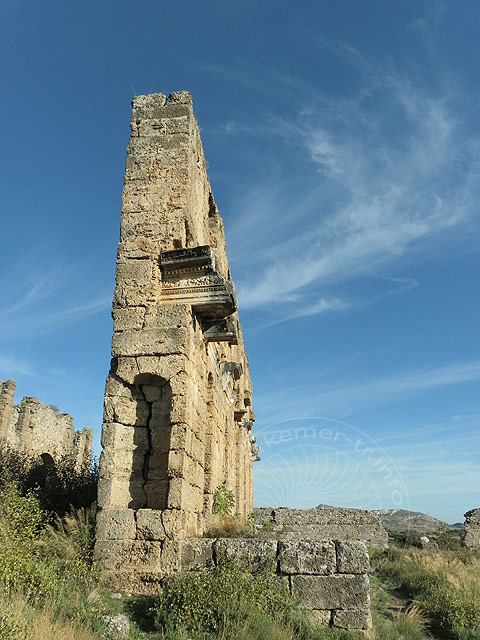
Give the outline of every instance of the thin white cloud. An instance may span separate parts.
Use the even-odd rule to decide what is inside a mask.
[[[23,375],[33,377],[38,377],[30,363],[13,357],[0,357],[0,378],[4,381],[11,378],[16,375]]]
[[[269,326],[273,326],[293,319],[298,319],[303,317],[320,315],[327,312],[345,310],[351,306],[349,302],[336,298],[330,298],[322,297],[313,304],[308,304],[304,306],[296,306],[292,312],[285,314],[262,325],[261,328],[265,328]]]
[[[31,337],[56,331],[60,327],[73,322],[77,322],[97,313],[108,310],[111,304],[111,294],[96,295],[92,298],[86,289],[77,292],[73,299],[71,291],[71,283],[56,279],[51,273],[37,279],[28,289],[13,296],[12,302],[0,311],[0,331],[1,339],[4,343],[17,338]],[[3,287],[8,290],[8,284]]]
[[[228,231],[235,272],[238,264],[238,292],[242,309],[279,306],[285,318],[294,317],[287,309],[296,304],[305,309],[310,299],[326,297],[325,288],[365,276],[383,276],[386,267],[407,254],[413,256],[417,246],[434,245],[454,229],[466,235],[478,209],[477,203],[480,190],[480,148],[478,140],[468,135],[456,110],[453,92],[435,93],[396,73],[369,68],[370,76],[355,98],[343,100],[319,94],[293,121],[277,118],[259,126],[259,133],[279,136],[298,160],[298,166],[287,166],[292,174],[259,179],[250,190],[246,189],[236,202],[234,220]],[[241,125],[230,123],[229,128],[234,136]],[[248,266],[243,260],[248,251]]]
[[[321,388],[311,386],[307,388],[303,385],[298,387],[289,384],[288,389],[280,388],[274,393],[256,396],[257,411],[270,416],[273,424],[276,417],[280,416],[284,420],[298,416],[298,408],[302,407],[302,416],[315,415],[346,415],[354,411],[388,403],[403,395],[412,395],[451,385],[463,384],[480,380],[480,361],[476,360],[469,362],[461,362],[443,366],[427,368],[417,371],[409,371],[383,376],[374,376],[360,381],[341,378],[332,383],[328,383],[328,376],[322,377]],[[295,397],[295,407],[291,402],[291,397]]]

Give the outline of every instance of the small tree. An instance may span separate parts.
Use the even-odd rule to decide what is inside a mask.
[[[218,516],[222,518],[227,515],[231,513],[234,507],[235,503],[233,492],[227,488],[225,483],[216,488],[214,494],[213,509],[213,513]]]

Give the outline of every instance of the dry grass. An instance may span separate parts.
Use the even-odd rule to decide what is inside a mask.
[[[216,537],[247,537],[252,535],[251,531],[244,522],[235,516],[226,515],[222,517],[214,516],[207,522],[205,537],[215,538]]]
[[[445,634],[457,634],[462,630],[479,631],[480,609],[480,556],[470,552],[434,551],[406,551],[393,547],[390,551],[374,559],[378,573],[384,577],[392,577],[403,591],[416,601],[417,606],[431,622],[431,626],[440,630]]]
[[[34,608],[19,594],[12,594],[7,597],[5,596],[0,597],[0,640],[96,640],[96,636],[78,627],[68,620],[60,619],[52,607],[47,606],[42,609]]]

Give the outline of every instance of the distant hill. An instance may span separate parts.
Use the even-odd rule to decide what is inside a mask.
[[[404,531],[409,530],[424,534],[433,533],[445,529],[459,529],[463,528],[463,523],[457,523],[452,525],[422,513],[399,509],[381,509],[374,511],[379,517],[383,525],[387,530],[398,531]]]

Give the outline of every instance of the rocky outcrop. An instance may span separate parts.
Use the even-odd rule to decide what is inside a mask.
[[[0,384],[0,443],[12,449],[35,457],[49,455],[54,461],[64,458],[71,458],[77,471],[89,467],[90,462],[93,431],[85,428],[81,431],[75,431],[72,417],[68,414],[59,412],[53,406],[42,404],[36,397],[24,397],[19,405],[14,404],[15,383],[12,379]]]
[[[464,514],[465,516],[465,522],[464,526],[465,530],[464,540],[463,542],[464,546],[470,549],[480,549],[480,508],[473,509]]]
[[[372,545],[384,548],[388,545],[388,536],[378,517],[374,512],[355,509],[340,508],[327,506],[321,506],[313,509],[267,508],[258,508],[254,509],[256,529],[260,532],[271,533],[280,538],[295,540],[300,539],[323,540],[333,539],[340,540],[360,540]]]
[[[241,539],[200,539],[183,541],[181,567],[188,571],[197,571],[230,561],[242,566],[247,566],[252,571],[270,571],[279,576],[290,591],[300,599],[304,608],[310,610],[316,621],[341,629],[365,631],[371,628],[369,586],[369,558],[366,544],[359,541],[311,540]]]

